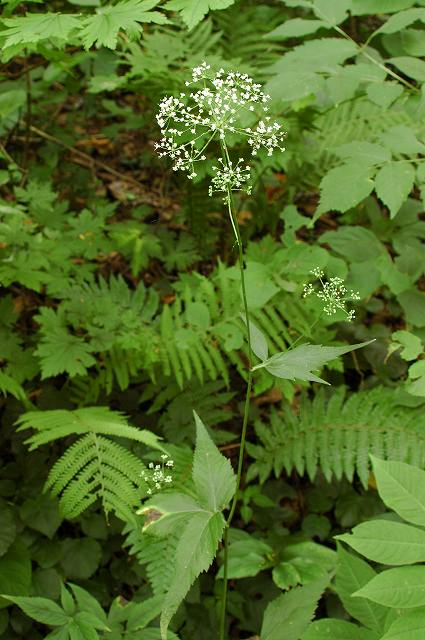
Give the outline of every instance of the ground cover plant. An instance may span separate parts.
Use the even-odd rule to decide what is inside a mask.
[[[425,300],[425,91],[425,2],[421,0],[166,0],[59,0],[52,2],[6,0],[1,3],[0,158],[0,638],[95,640],[282,640],[417,640],[424,638]]]

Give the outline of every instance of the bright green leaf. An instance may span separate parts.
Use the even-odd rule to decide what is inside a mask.
[[[351,160],[360,162],[364,165],[371,166],[391,160],[391,155],[388,149],[378,144],[365,141],[355,141],[338,146],[335,150],[335,153],[342,158],[346,160]]]
[[[386,506],[393,510],[402,518],[416,525],[425,526],[425,471],[411,465],[405,463],[392,461],[385,461],[371,455],[372,463],[379,493]]]
[[[391,162],[384,165],[378,172],[375,181],[375,188],[378,196],[389,209],[391,218],[395,216],[409,195],[413,187],[415,176],[415,171],[413,165],[406,163]]]
[[[215,10],[224,9],[233,4],[235,0],[169,0],[165,6],[166,9],[181,12],[183,20],[190,30],[199,23],[210,10]]]
[[[365,628],[343,620],[326,618],[312,622],[300,640],[376,640],[376,636],[369,630]]]
[[[350,162],[330,170],[323,178],[320,185],[320,202],[315,214],[315,220],[323,213],[333,210],[344,212],[363,201],[373,191],[372,169],[357,162]]]
[[[211,511],[221,511],[231,501],[236,489],[236,478],[229,460],[221,454],[209,436],[203,424],[198,415],[194,412],[196,427],[196,443],[194,455],[192,476],[196,489],[200,504]]]
[[[425,611],[422,609],[415,611],[409,611],[396,619],[391,625],[385,634],[381,638],[380,640],[422,640],[425,636]]]
[[[282,640],[283,633],[286,640],[299,640],[301,634],[305,631],[313,616],[320,598],[329,581],[329,577],[325,577],[302,587],[296,587],[288,592],[281,595],[273,601],[269,603],[265,611],[260,636],[262,640]]]
[[[218,544],[221,539],[225,523],[222,513],[214,513],[202,512],[193,516],[187,524],[179,541],[176,551],[176,563],[175,574],[169,589],[165,597],[161,615],[161,638],[166,640],[168,626],[171,619],[193,583],[200,573],[207,570],[211,564],[215,556]]]
[[[329,384],[311,372],[320,369],[324,364],[335,359],[344,354],[368,345],[374,340],[349,346],[339,347],[324,347],[321,345],[313,345],[305,344],[285,352],[276,354],[263,363],[267,371],[276,377],[294,380],[296,379],[314,381]]]
[[[311,34],[314,33],[321,28],[330,28],[324,21],[298,18],[294,18],[286,21],[267,34],[267,39],[277,39],[275,40],[293,38]]]
[[[54,602],[45,598],[33,597],[27,597],[9,596],[3,596],[21,608],[24,613],[38,622],[53,626],[63,626],[70,620],[69,616],[64,612],[62,608]]]
[[[399,609],[420,607],[425,605],[425,566],[415,565],[413,566],[399,567],[387,570],[380,573],[364,586],[352,595],[354,597],[358,596],[364,597],[376,603],[387,607]]]
[[[391,565],[402,565],[425,561],[425,532],[415,527],[401,523],[383,520],[376,520],[359,524],[353,529],[351,534],[336,535],[336,539],[343,541],[360,554],[375,562]]]
[[[388,61],[399,69],[403,73],[417,81],[421,82],[425,82],[425,62],[421,60],[414,57],[404,56],[399,57],[394,57],[389,59]]]

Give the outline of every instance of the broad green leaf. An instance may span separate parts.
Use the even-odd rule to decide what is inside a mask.
[[[163,594],[145,599],[143,602],[133,602],[127,618],[127,631],[133,632],[144,628],[158,616],[160,615],[163,601]],[[158,639],[161,637],[158,633]]]
[[[394,342],[395,349],[402,347],[400,355],[403,359],[407,361],[416,359],[423,351],[422,341],[417,335],[405,330],[400,330],[392,333],[392,339]]]
[[[391,162],[384,165],[378,172],[375,179],[375,187],[377,195],[388,208],[390,212],[390,217],[394,218],[409,195],[413,187],[415,176],[415,171],[413,165],[406,163]]]
[[[420,82],[425,82],[425,62],[421,60],[414,57],[404,56],[399,57],[394,57],[387,60],[401,71],[408,76]]]
[[[181,12],[183,20],[190,30],[199,23],[210,10],[218,10],[227,8],[235,2],[235,0],[169,0],[165,6],[166,9]]]
[[[305,344],[285,352],[276,354],[263,363],[267,371],[273,375],[280,378],[295,380],[295,379],[312,381],[329,384],[311,372],[314,370],[318,370],[325,364],[344,354],[363,347],[373,342],[373,340],[362,343],[341,347],[325,347],[321,345],[315,345]]]
[[[425,144],[419,141],[415,133],[412,128],[404,125],[397,125],[397,126],[390,128],[383,133],[380,137],[383,145],[395,153],[400,153],[408,155],[411,155],[419,153],[423,154],[425,151]]]
[[[422,359],[410,366],[408,373],[408,377],[411,382],[407,386],[407,390],[410,394],[422,397],[425,397],[425,360]]]
[[[28,596],[31,583],[31,564],[29,552],[19,537],[9,548],[7,552],[0,558],[0,594],[6,594],[10,596]],[[9,602],[0,597],[0,608],[8,607]]]
[[[262,570],[270,565],[270,560],[273,556],[273,549],[265,542],[256,538],[252,537],[247,539],[237,540],[229,545],[228,579],[233,579],[256,576]],[[223,566],[221,566],[218,575],[221,579],[223,576]]]
[[[208,308],[205,303],[197,302],[192,302],[187,305],[186,309],[186,313],[188,321],[191,324],[205,330],[210,326],[211,322],[210,313]]]
[[[202,512],[193,516],[187,524],[179,541],[176,551],[176,565],[175,574],[169,589],[165,597],[161,615],[161,638],[166,640],[168,626],[171,619],[193,583],[200,573],[207,570],[215,557],[218,544],[222,537],[225,521],[222,513],[214,513]]]
[[[185,494],[173,491],[169,493],[158,493],[148,501],[144,503],[143,507],[136,512],[147,517],[143,530],[146,530],[155,535],[167,535],[180,529],[190,516],[204,510],[199,503],[190,496]]]
[[[379,494],[386,506],[393,510],[402,518],[416,525],[425,526],[425,471],[411,465],[405,463],[392,461],[385,461],[371,455],[371,459],[376,480]]]
[[[61,565],[67,577],[75,579],[89,579],[97,569],[100,563],[102,555],[102,549],[100,545],[95,539],[88,538],[69,538],[62,541],[62,550]]]
[[[37,14],[28,13],[23,17],[3,18],[2,21],[7,28],[1,32],[3,43],[3,47],[7,48],[18,44],[23,46],[36,43],[53,38],[60,41],[64,44],[69,37],[70,33],[79,27],[79,17],[71,14],[46,12]]]
[[[349,553],[343,549],[342,545],[338,545],[338,564],[336,576],[336,591],[346,610],[351,616],[370,629],[380,632],[382,631],[384,621],[387,615],[387,609],[364,598],[352,597],[352,594],[369,582],[376,574],[374,570],[363,560]]]
[[[343,620],[326,618],[318,620],[312,622],[300,640],[377,640],[377,636],[371,631],[365,628]]]
[[[78,375],[85,375],[88,367],[93,366],[97,362],[90,352],[92,348],[83,340],[71,334],[65,328],[45,336],[39,344],[35,353],[40,358],[42,374],[43,379],[64,373],[68,373],[70,377]]]
[[[415,0],[352,0],[351,11],[354,15],[381,14],[394,13],[401,10],[409,8],[416,4]]]
[[[268,355],[268,347],[266,339],[262,331],[260,331],[256,325],[249,319],[249,324],[251,343],[251,347],[254,354],[262,361],[267,359]],[[246,323],[245,315],[241,314],[242,320]]]
[[[415,611],[409,611],[398,618],[393,622],[385,634],[381,638],[380,640],[422,640],[425,636],[425,611],[422,609]]]
[[[390,106],[399,96],[403,94],[403,86],[397,82],[391,81],[385,81],[387,82],[372,83],[368,84],[366,91],[370,100],[381,107],[386,108]]]
[[[425,327],[425,293],[417,288],[413,287],[398,294],[397,299],[404,312],[407,322],[417,327]]]
[[[30,498],[25,501],[20,508],[19,513],[22,520],[27,526],[46,535],[48,538],[52,538],[62,522],[62,518],[59,511],[59,506],[57,500],[53,499],[49,496],[45,494],[41,494],[34,498]]]
[[[332,26],[338,25],[346,19],[348,11],[351,7],[351,0],[314,0],[311,6],[317,18],[322,19],[328,24]]]
[[[365,141],[355,141],[338,146],[335,150],[335,153],[342,158],[348,160],[360,161],[365,166],[379,164],[391,160],[391,155],[388,149],[378,144]]]
[[[279,596],[268,605],[265,611],[260,636],[262,640],[282,640],[283,632],[285,640],[298,640],[305,630],[313,617],[319,600],[329,581],[328,576],[324,579],[322,578],[305,586],[297,587]]]
[[[386,607],[399,609],[404,608],[413,608],[425,605],[425,566],[416,565],[412,566],[400,567],[387,570],[380,573],[373,578],[363,587],[353,594],[353,597],[357,596],[364,597]]]
[[[236,478],[229,460],[221,454],[209,436],[203,424],[198,415],[194,412],[196,427],[196,443],[193,461],[193,468],[192,475],[199,501],[201,505],[205,508],[215,512],[220,511],[227,506],[234,494],[236,489]]]
[[[374,35],[381,33],[390,34],[399,32],[407,26],[418,20],[425,22],[425,9],[417,8],[411,8],[392,15],[380,28],[375,31]]]
[[[97,620],[96,628],[108,631],[107,621],[107,617],[104,611],[95,597],[90,594],[89,592],[77,585],[71,583],[67,583],[72,590],[77,603],[80,610],[88,612]]]
[[[45,598],[35,597],[29,597],[9,596],[1,594],[6,598],[21,608],[24,613],[38,622],[53,626],[62,626],[66,624],[70,621],[70,617],[66,614],[60,606],[54,602]]]
[[[361,202],[372,192],[374,185],[372,178],[372,169],[357,162],[350,162],[330,170],[324,177],[320,184],[320,202],[315,214],[315,220],[323,213],[334,210],[344,212],[353,207]]]
[[[81,37],[84,47],[88,50],[94,43],[98,47],[104,46],[112,49],[116,48],[118,40],[118,33],[125,30],[131,40],[138,38],[142,30],[141,23],[151,23],[164,24],[168,22],[167,18],[161,13],[157,11],[151,11],[152,8],[158,4],[158,0],[125,0],[114,5],[108,4],[96,10],[95,14],[86,17],[82,22],[82,26],[79,35]]]
[[[286,21],[266,35],[267,39],[275,39],[277,40],[298,37],[314,33],[321,28],[330,28],[323,20],[316,20],[299,18],[295,18]]]
[[[363,523],[355,527],[350,534],[343,534],[335,537],[350,546],[360,554],[375,562],[392,565],[402,565],[425,561],[425,531],[406,524],[383,520],[376,520]]]
[[[358,263],[372,260],[376,261],[381,255],[385,255],[386,251],[384,246],[372,231],[364,227],[354,225],[341,226],[335,231],[330,231],[326,232],[320,236],[321,242],[329,244],[332,250],[339,254],[353,263]]]

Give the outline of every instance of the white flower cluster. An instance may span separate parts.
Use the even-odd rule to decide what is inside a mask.
[[[172,469],[174,465],[174,461],[170,459],[167,454],[162,454],[161,457],[162,462],[159,464],[149,463],[147,471],[143,470],[140,474],[141,478],[148,484],[147,494],[151,496],[154,490],[161,490],[165,486],[171,484],[173,479],[169,469]]]
[[[243,128],[238,126],[238,117],[243,111],[252,112],[260,111],[259,116],[268,110],[267,103],[271,98],[261,90],[261,85],[256,83],[246,74],[238,72],[226,72],[221,68],[214,74],[206,62],[192,70],[192,81],[186,81],[186,86],[201,84],[201,88],[194,87],[194,91],[187,93],[180,93],[179,97],[167,96],[160,103],[157,119],[162,135],[161,140],[155,145],[160,157],[169,156],[173,162],[173,169],[186,171],[190,179],[196,177],[195,163],[206,159],[204,152],[213,139],[226,141],[226,133],[236,133],[246,137],[254,155],[263,147],[270,156],[275,149],[285,150],[283,144],[285,133],[279,123],[271,121],[270,116],[264,116],[254,128],[249,127]]]
[[[303,292],[303,298],[313,294],[325,303],[323,309],[327,315],[333,315],[339,310],[345,311],[347,317],[347,321],[352,321],[355,317],[355,310],[346,310],[346,301],[351,300],[356,301],[361,299],[359,293],[352,290],[348,291],[344,284],[343,279],[336,277],[330,278],[326,283],[323,279],[325,274],[320,268],[315,268],[310,272],[320,281],[321,289],[316,291],[312,284],[304,285]]]
[[[243,165],[244,161],[243,158],[239,158],[238,162],[235,166],[230,160],[226,165],[222,159],[218,159],[221,165],[221,168],[214,166],[213,170],[215,174],[212,179],[211,184],[209,187],[209,195],[212,196],[214,192],[223,192],[228,193],[228,190],[239,190],[244,188],[244,183],[248,182],[251,176],[249,165]],[[251,192],[251,187],[249,184],[245,189],[249,195]]]

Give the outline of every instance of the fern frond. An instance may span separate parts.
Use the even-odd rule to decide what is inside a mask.
[[[112,511],[119,517],[128,521],[134,519],[134,512],[146,492],[146,488],[140,477],[143,466],[137,457],[122,445],[106,437],[124,438],[141,443],[155,449],[163,450],[158,437],[150,431],[138,429],[128,424],[124,416],[105,407],[91,407],[72,411],[61,410],[40,412],[28,412],[19,419],[19,430],[34,427],[38,432],[27,440],[33,449],[50,441],[76,434],[83,434],[81,438],[70,446],[52,468],[45,485],[45,489],[60,497],[60,506],[64,517],[75,518],[99,498],[106,514]]]
[[[135,556],[140,564],[145,567],[147,577],[155,596],[166,593],[170,585],[174,575],[176,551],[178,540],[177,536],[158,537],[148,534],[142,532],[140,526],[126,525],[123,533],[127,534],[125,542],[123,546],[129,548],[129,554]]]
[[[273,471],[277,477],[284,471],[288,474],[294,469],[301,475],[305,473],[313,480],[319,468],[328,481],[345,477],[352,483],[354,472],[358,475],[363,486],[367,488],[370,470],[369,453],[385,458],[394,459],[425,467],[425,417],[421,410],[397,405],[393,391],[383,387],[357,392],[346,399],[346,388],[342,387],[333,391],[331,398],[327,397],[325,390],[321,389],[313,400],[303,397],[298,416],[285,404],[280,411],[272,410],[269,424],[257,421],[255,428],[261,446],[248,444],[248,451],[255,461],[250,472],[250,479],[258,475],[263,482]]]

